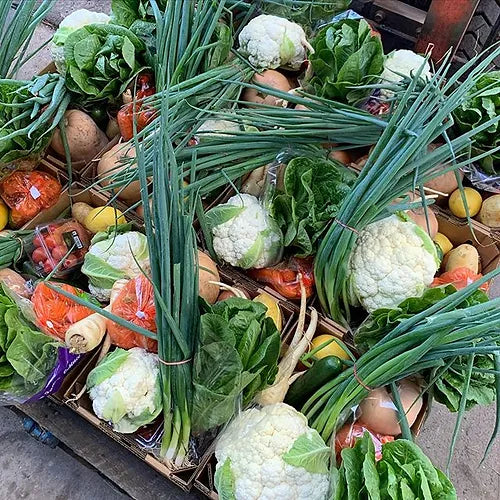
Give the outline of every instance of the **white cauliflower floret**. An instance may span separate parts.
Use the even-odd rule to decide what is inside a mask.
[[[314,431],[308,427],[306,418],[292,407],[283,403],[265,406],[261,409],[253,408],[243,412],[231,422],[219,438],[215,450],[218,471],[229,464],[235,487],[234,493],[236,500],[322,500],[326,498],[329,484],[328,473],[310,472],[303,467],[287,464],[283,458],[300,436],[311,435]]]
[[[107,14],[90,11],[86,9],[79,9],[66,16],[61,22],[53,37],[51,44],[51,52],[53,60],[59,72],[64,75],[66,70],[65,67],[64,48],[64,44],[69,34],[85,26],[92,24],[107,24],[112,20]]]
[[[133,348],[129,350],[118,349],[109,354],[89,375],[87,382],[89,389],[89,394],[96,416],[111,423],[115,431],[125,433],[134,432],[139,427],[152,421],[161,412],[161,398],[158,381],[159,370],[157,356],[140,348]]]
[[[404,76],[411,77],[415,76],[421,66],[425,63],[424,67],[420,76],[422,79],[426,80],[430,79],[432,75],[430,66],[424,57],[410,50],[404,49],[391,52],[384,61],[384,68],[380,78],[385,83],[397,83],[403,80]],[[391,96],[392,92],[388,90],[382,90],[382,95]]]
[[[281,257],[282,251],[282,234],[276,222],[271,218],[266,209],[262,206],[257,198],[248,194],[238,194],[229,199],[227,203],[216,207],[207,214],[217,220],[217,213],[222,213],[224,222],[220,224],[212,224],[213,244],[214,250],[218,257],[231,265],[246,268],[263,268],[277,263]],[[223,216],[233,207],[241,207],[240,211],[236,210],[237,214],[228,219]]]
[[[244,27],[239,36],[240,49],[246,55],[252,64],[260,68],[269,68],[273,69],[281,66],[285,66],[294,69],[299,69],[301,65],[307,58],[306,49],[314,51],[306,39],[305,33],[301,26],[286,19],[271,15],[260,15],[252,20]]]
[[[435,247],[429,236],[417,225],[404,215],[394,215],[368,225],[360,234],[350,260],[351,276],[351,283],[355,294],[365,309],[370,312],[380,308],[394,308],[407,298],[421,296],[426,288],[430,285],[438,268],[439,263]]]
[[[146,235],[138,232],[132,231],[116,235],[112,233],[109,238],[92,244],[86,256],[82,270],[89,278],[89,291],[102,302],[110,299],[112,285],[117,279],[126,278],[131,279],[150,271],[149,255]],[[110,267],[116,272],[111,275],[107,273],[106,269]]]

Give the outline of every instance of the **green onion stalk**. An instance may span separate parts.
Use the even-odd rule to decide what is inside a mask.
[[[191,407],[192,391],[191,380],[192,360],[199,327],[198,285],[196,236],[193,227],[196,195],[186,195],[183,186],[183,178],[179,173],[170,136],[170,115],[168,111],[168,101],[166,97],[162,105],[160,129],[156,135],[156,154],[151,157],[145,157],[143,145],[135,138],[137,162],[144,208],[145,229],[148,240],[153,285],[155,291],[156,319],[163,406],[164,430],[161,449],[161,456],[177,465],[182,465],[188,457],[189,442],[191,427]],[[148,202],[148,178],[151,168],[153,175],[152,208]]]
[[[480,54],[465,65],[455,74],[447,78],[450,63],[448,57],[419,93],[414,93],[420,81],[421,67],[406,90],[399,98],[391,118],[351,191],[342,205],[337,217],[341,224],[332,224],[321,243],[315,261],[316,288],[323,308],[331,318],[345,325],[349,326],[351,297],[349,282],[349,260],[359,232],[372,222],[389,215],[391,202],[418,188],[423,194],[423,184],[446,171],[455,171],[480,157],[469,158],[468,151],[472,143],[474,136],[500,120],[499,116],[467,133],[450,140],[447,132],[453,125],[452,112],[463,103],[469,91],[495,58],[500,55],[500,46],[486,54]],[[428,155],[428,144],[444,138],[445,144]],[[435,168],[441,163],[448,165],[443,172]],[[458,81],[468,73],[467,77],[457,86]]]
[[[29,81],[21,81],[6,79],[0,80],[0,179],[11,171],[17,168],[16,161],[32,157],[36,158],[48,145],[53,131],[61,121],[70,101],[70,96],[66,89],[64,78],[57,74],[45,74],[34,78]]]
[[[33,230],[21,230],[15,231],[5,230],[0,232],[0,269],[1,269],[15,265],[24,254],[24,242],[33,237]]]
[[[28,54],[29,46],[36,29],[52,8],[57,0],[1,0],[0,5],[0,55],[0,78],[15,78],[17,72],[24,64],[45,47],[50,40],[42,44],[33,52]]]
[[[394,329],[359,358],[352,367],[348,367],[337,377],[326,384],[308,399],[301,411],[307,416],[310,425],[318,431],[326,441],[331,439],[337,429],[352,415],[353,410],[367,395],[370,388],[386,386],[409,376],[427,371],[435,374],[445,370],[459,356],[468,356],[469,362],[478,354],[489,354],[500,360],[500,298],[465,308],[456,309],[483,284],[500,274],[499,268],[461,290],[451,294],[424,311],[400,322]],[[463,392],[454,435],[455,440],[465,407],[470,377],[470,373]],[[402,429],[409,429],[404,410],[398,406]],[[500,387],[500,372],[495,371],[497,394]],[[500,422],[500,400],[497,400],[497,422]],[[430,390],[438,375],[431,378],[426,389]],[[497,435],[495,430],[486,451]]]

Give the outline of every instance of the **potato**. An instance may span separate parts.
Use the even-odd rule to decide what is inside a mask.
[[[107,136],[110,140],[120,134],[120,130],[116,118],[110,118],[107,125],[106,130],[106,134]]]
[[[82,111],[73,109],[65,112],[63,120],[68,144],[72,161],[83,161],[87,162],[93,159],[108,143],[108,139],[105,133],[99,129],[97,125],[91,117]],[[57,128],[52,136],[51,147],[59,154],[64,157],[65,153],[60,128]]]
[[[360,416],[357,423],[362,424],[374,432],[379,434],[396,436],[402,433],[399,423],[399,416],[390,394],[385,387],[372,390],[364,400],[359,404]],[[409,426],[413,426],[422,407],[422,400],[420,386],[414,381],[408,379],[404,379],[398,383],[398,389],[402,405],[406,412],[406,416]]]
[[[458,188],[458,184],[455,171],[449,171],[425,183],[425,187],[449,195]],[[435,169],[436,173],[446,168],[446,165],[438,165]],[[435,144],[430,144],[428,148],[430,152],[441,145]],[[462,180],[464,175],[460,170],[459,175]]]
[[[266,70],[261,73],[256,73],[253,80],[255,84],[270,87],[287,93],[292,88],[287,78],[281,73],[275,70]],[[250,103],[264,104],[274,106],[281,106],[281,99],[270,95],[259,93],[256,89],[248,88],[243,92],[242,99]]]
[[[135,157],[135,148],[128,143],[119,143],[113,147],[108,151],[104,153],[97,166],[97,176],[101,181],[101,183],[104,187],[112,181],[108,180],[101,180],[108,176],[108,175],[115,174],[123,170],[123,166],[120,166],[120,159],[124,157]],[[131,205],[141,199],[140,188],[140,181],[137,180],[132,182],[119,193],[118,197],[127,204]]]
[[[444,262],[446,272],[454,270],[461,267],[466,267],[478,275],[480,266],[479,254],[476,248],[469,244],[461,244],[447,253]]]
[[[431,238],[434,238],[438,232],[438,222],[436,217],[432,209],[428,207],[427,212],[429,223],[429,229],[428,227],[425,213],[424,208],[420,208],[413,210],[406,212],[418,226],[419,225],[425,232],[429,234]]]
[[[220,291],[219,285],[214,284],[209,282],[220,282],[220,276],[215,262],[206,254],[198,250],[199,272],[199,296],[205,299],[207,302],[212,304],[216,302]]]
[[[487,198],[483,201],[478,217],[478,220],[482,223],[490,227],[500,227],[500,195],[497,194]]]
[[[219,295],[216,302],[220,302],[229,298],[237,296],[231,291],[229,290],[222,290]],[[241,288],[235,287],[233,288],[236,288],[241,292],[249,299],[250,299],[250,297],[247,291]]]
[[[84,224],[85,220],[87,216],[93,209],[89,204],[82,202],[77,202],[72,204],[71,211],[72,216],[78,223]]]
[[[338,161],[346,165],[349,165],[351,161],[351,157],[347,151],[336,150],[338,151],[333,151],[329,153],[328,158],[334,160]]]

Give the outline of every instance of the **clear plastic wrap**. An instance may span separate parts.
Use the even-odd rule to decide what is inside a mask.
[[[481,168],[474,164],[470,164],[463,168],[462,169],[466,176],[474,187],[478,189],[490,192],[496,194],[500,194],[500,175],[492,174],[488,174],[484,172]]]
[[[28,299],[19,296],[14,300],[12,291],[1,287],[0,292],[0,404],[22,403],[28,401],[35,401],[55,392],[59,389],[66,374],[78,360],[79,356],[72,355],[60,342],[38,331],[26,318],[30,316],[30,303]]]
[[[25,249],[36,273],[41,277],[45,277],[52,273],[52,276],[59,278],[69,274],[82,264],[90,244],[90,236],[86,229],[79,223],[71,219],[69,220],[63,220],[47,224],[40,225],[35,228],[32,240],[25,245]]]
[[[43,332],[60,340],[64,340],[67,329],[73,324],[85,318],[93,313],[91,309],[81,305],[48,286],[44,281],[38,283],[32,297],[32,301],[36,318],[36,323]],[[91,295],[73,286],[63,283],[51,283],[55,286],[71,294],[93,302],[97,305],[99,305]]]
[[[111,312],[116,315],[143,328],[152,332],[156,332],[156,315],[153,286],[148,278],[142,274],[126,283],[112,302]],[[108,319],[107,324],[107,331],[110,337],[112,344],[125,349],[129,349],[135,347],[140,347],[152,352],[157,352],[157,341],[135,332]]]
[[[57,201],[61,193],[62,187],[58,180],[45,172],[35,171],[28,172],[22,171],[17,171],[12,174],[0,182],[0,196],[11,210],[10,219],[11,226],[16,228],[21,226],[30,220],[42,210],[53,206]]]

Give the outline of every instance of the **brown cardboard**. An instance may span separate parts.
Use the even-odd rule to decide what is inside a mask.
[[[94,190],[86,188],[78,183],[74,183],[62,191],[61,195],[56,204],[49,208],[42,211],[28,223],[24,225],[22,229],[32,229],[39,224],[50,222],[57,219],[64,212],[69,208],[72,202],[84,202],[95,207],[104,206],[110,202],[106,197]],[[118,202],[114,204],[120,211],[125,212],[127,208]]]
[[[199,463],[184,467],[177,467],[163,462],[152,452],[144,449],[136,442],[133,435],[118,434],[105,422],[98,419],[93,413],[91,401],[85,392],[79,399],[75,399],[75,395],[80,393],[85,385],[85,381],[91,369],[96,365],[99,353],[95,351],[80,367],[77,373],[72,374],[72,379],[66,386],[66,390],[62,397],[63,401],[77,413],[118,442],[160,473],[183,489],[188,491],[192,486],[200,468],[204,467],[211,455],[211,451],[203,455]],[[278,301],[283,319],[283,339],[287,338],[292,328],[296,323],[295,311],[285,302]],[[265,291],[258,287],[248,286],[245,282],[233,279],[233,275],[222,269],[220,275],[222,282],[244,289],[252,298]]]
[[[464,243],[469,243],[476,247],[480,256],[481,272],[484,275],[498,267],[500,258],[500,238],[498,234],[477,225],[472,225],[472,231],[466,221],[459,221],[454,217],[445,213],[436,212],[440,232],[449,238],[454,247]]]

